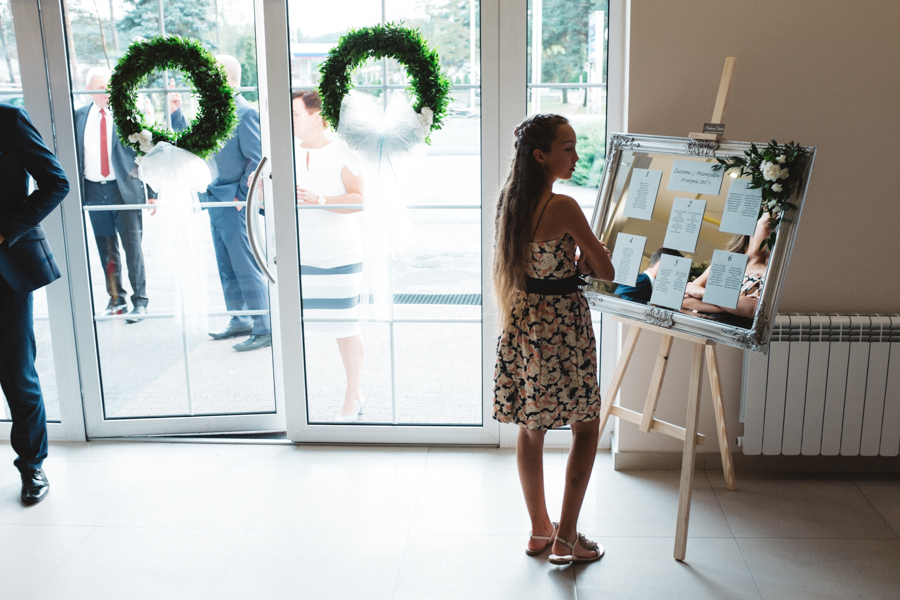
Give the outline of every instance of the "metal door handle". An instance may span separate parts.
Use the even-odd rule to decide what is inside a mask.
[[[258,180],[268,159],[263,155],[252,177],[247,197],[247,233],[251,250],[256,261],[271,283],[276,283],[276,279],[268,267],[261,250],[257,242],[258,235],[254,207]]]

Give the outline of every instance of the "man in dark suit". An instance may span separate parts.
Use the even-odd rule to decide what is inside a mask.
[[[246,229],[247,208],[241,206],[233,207],[210,207],[208,211],[219,273],[225,299],[226,307],[229,311],[252,310],[268,311],[268,289],[262,272],[251,251]],[[218,176],[207,189],[207,202],[243,202],[247,199],[249,177],[256,168],[261,158],[259,113],[240,95],[236,95],[239,124],[223,148],[214,157]],[[240,352],[271,346],[271,331],[269,314],[252,316],[234,316],[223,330],[208,334],[218,340],[244,336],[250,337],[232,347]],[[225,68],[229,85],[236,88],[240,87],[241,65],[233,56],[222,55],[216,59]]]
[[[665,254],[681,257],[683,255],[678,251],[665,248],[660,248],[651,255],[649,266],[642,274],[637,277],[635,286],[619,285],[614,293],[624,299],[644,304],[649,303],[652,294],[659,268],[660,255]]]
[[[49,492],[49,484],[41,466],[48,453],[48,441],[45,410],[35,362],[36,348],[33,328],[32,292],[58,279],[61,275],[40,223],[68,194],[69,183],[60,165],[45,144],[24,110],[0,104],[0,238],[0,376],[0,385],[9,405],[12,418],[11,444],[17,455],[14,465],[19,469],[23,483],[21,498],[24,503],[33,504],[42,500]],[[28,195],[28,174],[37,182],[37,189]]]
[[[93,104],[75,110],[75,125],[80,175],[85,205],[110,205],[155,203],[154,197],[148,197],[144,184],[137,176],[134,150],[121,142],[108,105],[108,96],[105,92],[110,76],[109,69],[93,68],[86,75],[86,89],[96,91],[92,96]],[[142,248],[142,210],[110,210],[89,212],[110,298],[105,314],[123,314],[127,311],[126,293],[122,285],[119,249],[119,237],[125,253],[129,278],[132,289],[132,308],[127,323],[139,322],[147,312],[146,278]],[[180,110],[180,95],[169,94],[172,129],[181,130],[186,127],[186,121]]]

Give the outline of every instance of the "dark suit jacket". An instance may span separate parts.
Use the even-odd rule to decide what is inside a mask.
[[[0,234],[6,239],[0,246],[0,277],[18,292],[29,293],[58,279],[61,274],[39,223],[67,196],[69,184],[63,169],[44,143],[25,110],[0,104]],[[28,194],[28,174],[34,179],[38,187],[32,194]]]
[[[641,273],[637,278],[634,286],[619,285],[615,292],[621,298],[645,304],[649,303],[653,289],[649,276],[645,273]]]
[[[125,204],[141,204],[145,203],[144,184],[137,176],[135,159],[136,153],[132,148],[123,144],[119,138],[117,127],[113,123],[112,132],[113,139],[111,161],[116,177],[116,183]],[[84,189],[84,177],[83,173],[84,163],[84,134],[87,118],[92,104],[80,108],[75,111],[75,124],[79,170],[79,179],[81,183],[81,189]],[[172,115],[172,126],[174,130],[181,131],[187,127],[187,121],[179,108]],[[149,197],[156,197],[153,193]]]
[[[236,111],[240,122],[225,145],[213,158],[217,169],[218,176],[208,188],[208,201],[229,202],[237,198],[240,202],[247,199],[249,177],[257,167],[261,158],[260,127],[259,113],[239,94],[236,98]]]

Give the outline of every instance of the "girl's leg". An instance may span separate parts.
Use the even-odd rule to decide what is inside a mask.
[[[566,481],[558,536],[572,543],[575,543],[577,521],[592,471],[599,439],[599,418],[594,420],[572,424],[573,439],[569,455],[566,473]],[[556,541],[551,549],[554,554],[564,555],[572,553],[571,549]],[[574,552],[576,556],[591,556],[595,553],[576,544]]]
[[[345,370],[347,381],[344,404],[341,410],[341,414],[351,414],[355,409],[361,394],[361,377],[364,358],[364,346],[361,334],[357,334],[349,337],[337,338],[337,343]]]
[[[545,431],[541,430],[530,430],[520,426],[516,449],[518,470],[527,508],[530,516],[533,535],[550,536],[554,531],[547,511],[544,492],[543,463],[543,446]],[[530,549],[537,550],[546,545],[546,541],[538,540],[529,540],[528,545]]]

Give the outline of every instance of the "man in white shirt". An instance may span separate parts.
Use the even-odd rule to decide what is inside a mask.
[[[91,94],[93,103],[75,111],[75,124],[81,183],[85,204],[107,206],[154,203],[148,196],[146,187],[137,177],[136,152],[120,142],[108,103],[106,90],[111,73],[107,68],[93,68],[86,75],[86,89],[95,92]],[[91,222],[105,276],[110,300],[104,314],[124,314],[127,310],[126,293],[122,285],[119,238],[124,249],[132,295],[132,310],[129,314],[128,323],[138,322],[147,314],[146,280],[142,248],[142,210],[120,210],[89,211]],[[169,94],[169,108],[172,118],[172,127],[177,130],[186,128],[186,121],[180,110],[181,101],[180,94]]]

